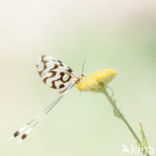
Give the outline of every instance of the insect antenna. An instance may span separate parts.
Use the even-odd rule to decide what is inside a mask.
[[[81,77],[85,77],[84,73],[84,69],[86,61],[86,58],[85,58],[82,65]]]

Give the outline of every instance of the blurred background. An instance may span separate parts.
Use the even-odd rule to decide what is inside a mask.
[[[1,71],[0,92],[0,153],[1,156],[31,156],[35,155],[42,156],[44,155],[49,156],[53,155],[58,156],[112,156],[116,155],[123,156],[136,155],[121,152],[123,143],[130,149],[131,145],[136,145],[136,142],[125,125],[118,119],[113,116],[112,107],[104,96],[99,94],[87,93],[79,92],[75,87],[66,95],[37,127],[22,144],[17,144],[18,139],[8,143],[9,137],[19,128],[31,119],[54,99],[58,95],[56,91],[44,85],[41,80],[37,72],[35,65],[36,57],[44,53],[60,59],[64,63],[72,68],[77,73],[80,75],[83,61],[86,57],[85,76],[101,69],[114,68],[118,73],[117,77],[110,84],[115,94],[115,98],[119,107],[140,138],[139,122],[142,122],[149,145],[156,149],[156,143],[155,139],[156,135],[156,78],[156,1],[152,0],[120,0],[116,1],[112,0],[81,0],[77,1],[69,0],[13,0],[0,1],[0,67]]]

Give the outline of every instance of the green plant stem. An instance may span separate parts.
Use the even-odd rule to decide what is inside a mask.
[[[117,107],[116,102],[115,104],[115,100],[112,99],[112,98],[108,93],[105,87],[103,88],[102,88],[101,92],[106,96],[112,106],[114,110],[117,114],[117,115],[126,125],[133,136],[136,140],[139,145],[140,145],[141,147],[142,143],[139,138],[134,131],[128,122],[120,111]],[[147,154],[145,153],[146,156],[150,156],[147,152]]]
[[[130,131],[131,133],[134,137],[139,145],[141,145],[141,141],[140,140],[134,131],[125,118],[117,107],[115,103],[112,98],[111,98],[106,90],[107,89],[104,89],[104,93],[109,101],[113,108],[118,114],[120,118],[126,125]]]

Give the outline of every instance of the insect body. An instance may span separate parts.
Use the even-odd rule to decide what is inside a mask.
[[[83,74],[80,75],[82,76],[79,76],[75,73],[74,73],[70,67],[68,67],[65,65],[59,60],[50,56],[42,55],[43,56],[38,56],[37,59],[36,66],[40,76],[41,76],[42,81],[48,86],[54,89],[57,89],[59,94],[60,94],[57,98],[40,113],[33,119],[30,121],[24,126],[15,132],[11,138],[12,139],[16,138],[17,136],[21,136],[19,142],[19,143],[23,141],[32,130],[39,122],[55,105],[73,86],[78,84],[83,76]]]

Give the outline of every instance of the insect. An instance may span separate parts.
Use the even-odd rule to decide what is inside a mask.
[[[59,60],[50,56],[42,55],[43,56],[38,56],[37,59],[36,66],[39,74],[43,82],[48,86],[54,89],[57,89],[59,94],[59,96],[41,112],[34,118],[25,125],[16,131],[11,138],[12,139],[16,138],[16,137],[20,136],[19,142],[17,143],[21,143],[28,135],[32,130],[46,114],[50,111],[63,96],[74,86],[78,84],[84,75],[82,74],[80,76],[73,72],[73,70],[69,67],[65,65]],[[84,65],[84,63],[83,62],[82,73],[83,73]]]

